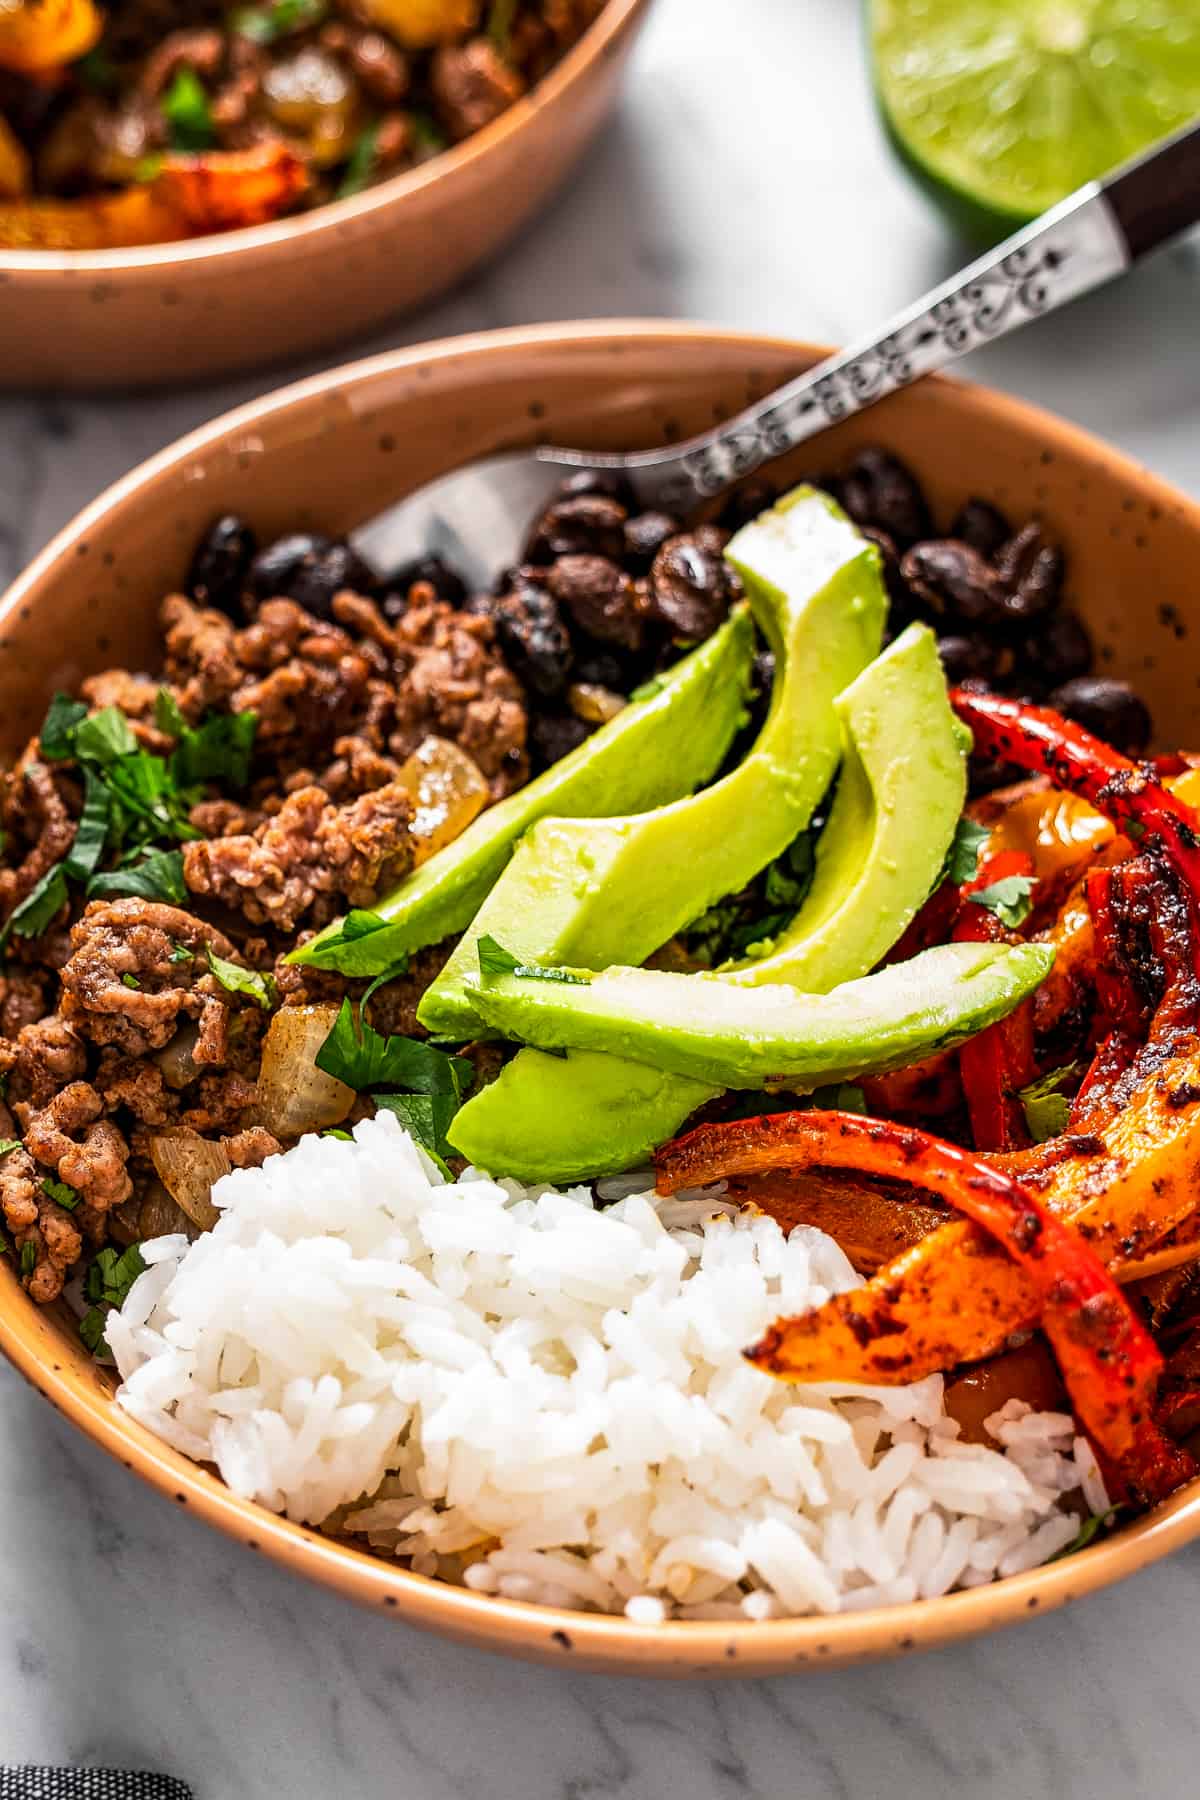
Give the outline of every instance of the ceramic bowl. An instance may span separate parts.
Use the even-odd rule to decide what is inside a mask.
[[[344,533],[419,482],[470,457],[541,438],[608,448],[649,445],[698,430],[801,371],[819,354],[812,347],[692,326],[612,321],[495,333],[389,354],[290,387],[216,421],[129,474],[64,529],[14,586],[0,608],[0,742],[11,756],[39,724],[49,694],[108,664],[145,665],[156,649],[156,603],[181,577],[195,537],[218,512],[242,510],[265,537],[299,526]],[[1038,1571],[928,1603],[835,1617],[741,1625],[677,1623],[657,1628],[478,1596],[328,1540],[235,1497],[213,1476],[145,1433],[113,1404],[109,1379],[86,1355],[68,1317],[34,1307],[20,1290],[10,1262],[0,1264],[0,1346],[46,1398],[139,1477],[251,1548],[351,1598],[460,1640],[534,1659],[644,1675],[758,1674],[839,1663],[930,1647],[1035,1615],[1114,1581],[1200,1534],[1200,1483],[1098,1545]],[[1020,519],[1038,513],[1070,554],[1070,597],[1095,631],[1102,666],[1131,675],[1153,703],[1163,744],[1194,743],[1200,648],[1192,579],[1200,560],[1200,508],[1093,438],[1033,408],[985,390],[935,378],[826,433],[789,472],[835,466],[860,444],[881,441],[912,461],[943,519],[972,492],[982,492]]]
[[[540,84],[490,126],[425,164],[342,201],[262,226],[152,247],[61,253],[0,251],[0,387],[54,391],[122,389],[191,382],[290,359],[344,340],[440,294],[506,244],[566,180],[615,104],[623,73],[651,0],[610,0],[599,18]]]

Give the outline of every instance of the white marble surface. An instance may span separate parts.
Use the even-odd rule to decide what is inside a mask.
[[[348,1606],[265,1565],[153,1496],[60,1421],[8,1371],[0,1371],[0,1758],[156,1765],[189,1779],[201,1800],[317,1800],[321,1797],[502,1800],[733,1800],[871,1800],[878,1794],[981,1800],[1175,1800],[1194,1791],[1200,1601],[1200,1548],[1066,1614],[995,1639],[900,1665],[745,1685],[662,1687],[531,1669],[451,1648]],[[851,0],[660,0],[622,109],[574,191],[500,265],[445,304],[360,348],[533,319],[628,313],[702,317],[833,341],[861,331],[952,268],[956,251],[885,152],[869,110]],[[1115,440],[1164,474],[1200,493],[1200,254],[1194,245],[1170,253],[1132,279],[976,359],[973,373],[1054,407]],[[101,487],[177,434],[278,379],[271,375],[177,396],[92,401],[0,399],[0,583]]]

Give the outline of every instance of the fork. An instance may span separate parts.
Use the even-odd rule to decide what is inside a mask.
[[[631,484],[639,507],[685,516],[801,443],[921,377],[1106,283],[1200,219],[1200,125],[1198,121],[1099,181],[1091,182],[893,318],[883,330],[828,358],[725,423],[683,443],[622,454],[543,445],[496,454],[451,471],[395,503],[352,534],[355,547],[380,570],[394,569],[423,555],[438,554],[476,587],[488,587],[498,573],[519,560],[525,531],[567,474],[616,471]]]

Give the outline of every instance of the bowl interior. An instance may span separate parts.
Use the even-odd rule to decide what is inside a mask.
[[[391,354],[315,378],[218,420],[123,479],[52,542],[0,604],[0,747],[12,757],[39,725],[50,693],[106,666],[154,667],[157,601],[181,581],[196,536],[219,513],[241,512],[264,537],[292,528],[347,532],[412,487],[477,454],[542,439],[615,449],[675,440],[728,416],[815,360],[813,348],[697,327],[613,322],[497,333]],[[358,1599],[457,1637],[522,1655],[645,1674],[763,1673],[811,1662],[843,1662],[939,1643],[1044,1610],[1119,1577],[1200,1532],[1200,1492],[1188,1489],[1154,1514],[1071,1559],[985,1589],[888,1611],[744,1626],[677,1624],[656,1629],[482,1597],[413,1575],[261,1511],[143,1431],[112,1405],[110,1384],[85,1353],[68,1318],[33,1308],[8,1267],[0,1267],[0,1347],[52,1402],[143,1477],[242,1541]],[[932,379],[833,429],[783,467],[789,477],[837,467],[861,443],[882,442],[913,463],[943,524],[968,495],[981,493],[1022,521],[1036,513],[1069,554],[1069,599],[1097,638],[1101,667],[1134,679],[1153,707],[1162,745],[1187,744],[1194,734],[1200,651],[1188,577],[1200,560],[1200,508],[1088,436],[1022,404],[961,384]]]

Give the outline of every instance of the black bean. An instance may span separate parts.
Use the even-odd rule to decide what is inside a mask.
[[[841,481],[841,501],[848,514],[857,524],[877,526],[891,536],[901,548],[932,536],[932,520],[921,487],[908,467],[889,452],[880,448],[867,448],[858,453],[847,476]]]
[[[1005,590],[1005,610],[1009,622],[1025,622],[1038,618],[1054,609],[1060,602],[1066,563],[1059,548],[1047,543],[1038,524],[1032,521],[1004,544],[996,555],[994,565],[997,577]]]
[[[1005,591],[991,566],[965,543],[948,539],[917,543],[903,555],[900,566],[903,578],[916,595],[936,613],[975,627],[1000,627],[1006,622]]]
[[[1064,608],[1038,624],[1017,646],[1018,669],[1039,693],[1089,673],[1093,662],[1093,647],[1086,627],[1074,612]]]
[[[573,653],[570,638],[555,598],[533,578],[530,570],[518,571],[511,589],[490,604],[502,653],[518,678],[534,692],[548,699],[562,692],[572,667]]]
[[[884,580],[889,600],[888,628],[893,636],[914,618],[920,610],[917,599],[903,575],[900,556],[894,540],[878,527],[860,527],[862,535],[875,544],[881,553]]]
[[[438,599],[457,609],[463,607],[467,597],[465,585],[459,576],[440,557],[431,554],[413,560],[401,566],[386,577],[382,585],[388,595],[383,608],[389,618],[398,618],[406,608],[410,589],[419,582],[433,588]]]
[[[628,693],[632,687],[638,685],[638,675],[632,670],[628,659],[598,648],[590,648],[586,653],[578,654],[574,667],[574,678],[581,683],[605,688],[622,693]]]
[[[322,534],[294,533],[278,538],[258,552],[251,565],[249,583],[253,596],[259,600],[290,596],[292,584],[305,560],[314,560],[330,547],[332,540]]]
[[[649,601],[652,614],[667,625],[675,637],[696,643],[710,636],[727,614],[733,593],[728,570],[721,553],[720,540],[707,526],[694,532],[682,534],[668,541],[655,558],[649,581]]]
[[[257,540],[251,527],[235,515],[227,514],[215,520],[197,546],[186,580],[187,593],[201,606],[216,608],[230,617],[240,621],[245,613],[243,594],[251,564],[257,548]]]
[[[550,767],[586,739],[594,728],[571,712],[533,713],[529,725],[530,740],[536,768]]]
[[[1151,716],[1143,701],[1125,681],[1089,675],[1076,678],[1055,688],[1049,696],[1049,705],[1126,754],[1137,754],[1144,750],[1150,739],[1152,728]]]
[[[375,573],[350,545],[343,542],[335,542],[317,556],[303,559],[290,585],[289,597],[317,619],[332,619],[332,604],[336,595],[347,590],[368,597],[377,591],[378,579]]]
[[[997,656],[995,647],[979,634],[971,636],[953,634],[939,637],[937,641],[938,652],[948,681],[956,685],[972,680],[992,681],[997,673]]]
[[[742,485],[725,500],[718,518],[719,524],[731,533],[736,531],[773,506],[778,494],[778,489],[766,481],[752,480]]]
[[[669,538],[679,533],[681,527],[679,521],[670,515],[659,512],[648,512],[635,515],[626,521],[624,529],[624,561],[635,573],[644,574],[648,572],[655,556]]]
[[[991,560],[1012,534],[1010,523],[999,509],[982,499],[974,497],[968,500],[954,519],[948,534],[951,538],[965,542],[987,560]]]
[[[625,547],[624,528],[627,516],[626,507],[607,495],[585,493],[554,502],[538,520],[528,540],[526,561],[544,565],[563,555],[594,554],[619,562]]]
[[[560,556],[551,566],[548,577],[550,590],[569,615],[577,629],[591,639],[634,651],[640,648],[645,636],[644,608],[636,584],[613,560],[593,553]]]

